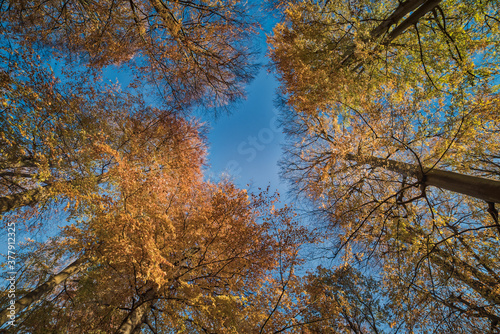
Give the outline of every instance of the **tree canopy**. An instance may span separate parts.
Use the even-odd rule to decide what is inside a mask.
[[[448,332],[497,331],[499,311],[495,298],[498,284],[498,213],[495,203],[499,203],[498,153],[498,48],[499,36],[498,3],[491,1],[471,4],[463,1],[402,1],[300,1],[287,4],[284,18],[269,38],[272,58],[282,85],[283,117],[290,139],[282,170],[302,199],[308,200],[329,231],[335,254],[343,254],[348,263],[375,263],[389,289],[386,293],[401,309],[410,304],[427,317],[408,319],[404,323],[411,328],[436,328]]]
[[[7,307],[12,300],[7,290],[1,297],[0,321],[5,328],[37,333],[49,331],[133,333],[143,327],[151,331],[220,332],[250,332],[264,327],[275,315],[270,311],[279,272],[291,271],[301,263],[297,250],[309,239],[307,230],[299,226],[290,207],[275,208],[276,197],[267,193],[249,194],[229,181],[211,182],[204,179],[206,148],[203,125],[194,119],[181,118],[176,111],[150,107],[141,95],[123,91],[78,73],[65,73],[64,81],[57,79],[47,66],[36,62],[36,55],[20,54],[14,50],[7,60],[16,66],[5,70],[2,85],[2,102],[5,112],[2,116],[2,214],[6,224],[15,223],[20,230],[25,223],[38,218],[36,225],[25,225],[33,232],[54,221],[53,214],[64,206],[68,222],[58,234],[43,242],[28,242],[17,256],[22,265],[16,274],[17,297],[15,301],[16,319],[14,326],[8,323],[10,311]],[[259,292],[261,286],[266,286],[267,294]],[[252,308],[248,299],[261,306]]]
[[[253,50],[251,35],[258,28],[258,24],[248,12],[247,6],[242,1],[166,1],[160,0],[138,1],[2,1],[0,8],[3,38],[15,43],[43,48],[52,56],[98,71],[109,65],[126,67],[133,76],[132,86],[151,86],[150,90],[171,107],[175,106],[181,110],[190,104],[208,107],[222,106],[243,96],[243,87],[253,76]]]
[[[281,84],[278,97],[287,141],[281,165],[283,178],[288,179],[295,204],[282,203],[277,192],[243,189],[229,178],[208,178],[207,125],[190,114],[197,107],[213,114],[241,98],[256,69],[254,39],[262,23],[255,8],[240,0],[21,1],[0,1],[0,215],[6,231],[17,238],[15,260],[3,264],[10,285],[0,294],[0,330],[28,333],[440,333],[498,333],[500,329],[500,220],[500,159],[499,84],[500,2],[493,0],[474,2],[462,0],[324,0],[268,1],[265,6],[280,19],[268,37],[271,66]],[[126,72],[127,87],[105,81],[108,72]],[[55,231],[37,240],[18,241],[24,236]],[[297,215],[296,206],[308,214]]]

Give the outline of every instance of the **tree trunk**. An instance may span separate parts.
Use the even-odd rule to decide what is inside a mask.
[[[438,6],[438,4],[443,0],[428,0],[399,25],[393,29],[386,39],[384,40],[384,44],[390,43],[393,40],[400,35],[407,29],[411,26],[417,23],[420,18],[431,11]]]
[[[86,259],[82,258],[79,258],[66,267],[66,268],[57,274],[52,276],[43,284],[39,286],[30,292],[20,299],[15,303],[15,307],[16,315],[19,315],[21,311],[40,300],[42,296],[51,291],[69,277],[74,274],[82,270],[87,266]],[[6,308],[0,312],[0,327],[8,320],[9,309]]]
[[[408,0],[401,3],[392,14],[375,28],[371,31],[370,35],[374,38],[378,38],[384,34],[389,30],[392,25],[396,24],[404,17],[412,11],[416,9],[426,2],[426,0]]]
[[[471,176],[433,168],[421,170],[419,166],[389,159],[385,159],[371,156],[365,156],[350,154],[346,154],[346,159],[357,162],[359,164],[367,164],[376,167],[380,167],[390,171],[395,172],[408,177],[415,178],[422,184],[426,186],[432,186],[469,196],[492,203],[500,203],[500,181],[493,180],[479,177]]]
[[[123,321],[120,327],[116,332],[116,334],[132,334],[144,323],[146,319],[147,313],[151,308],[153,301],[155,293],[154,289],[150,288],[146,293],[142,295],[139,301],[139,305],[134,308],[127,316]]]
[[[394,12],[374,29],[370,33],[371,38],[375,39],[381,37],[389,31],[390,27],[397,24],[402,19],[411,12],[414,11],[410,16],[406,18],[403,22],[394,28],[383,40],[382,44],[386,45],[402,34],[407,29],[411,26],[417,23],[420,18],[434,9],[442,0],[407,0],[399,5]],[[343,55],[341,63],[343,66],[351,64],[353,60],[355,47],[352,47]]]

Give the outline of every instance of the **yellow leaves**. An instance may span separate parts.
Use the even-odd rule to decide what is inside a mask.
[[[295,20],[299,20],[304,12],[303,7],[299,5],[301,4],[296,5],[291,2],[288,2],[284,12],[287,15],[291,18],[292,22],[295,18]],[[279,23],[280,26],[283,26],[283,23]]]

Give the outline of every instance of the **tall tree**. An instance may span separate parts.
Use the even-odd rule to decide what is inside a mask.
[[[48,124],[54,124],[55,128],[47,126],[41,129],[47,131],[46,137],[29,128],[33,123],[26,122],[24,127],[18,125],[19,118],[33,120],[34,124],[44,121],[27,116],[11,117],[10,125],[14,130],[3,137],[10,139],[9,135],[21,133],[27,129],[32,130],[34,140],[12,140],[6,142],[6,170],[14,170],[12,177],[16,177],[17,167],[32,172],[26,176],[28,190],[18,189],[3,198],[15,198],[17,194],[24,194],[30,191],[45,191],[41,197],[30,199],[33,206],[41,212],[51,211],[44,207],[53,200],[63,200],[70,208],[70,218],[81,220],[104,209],[105,203],[116,193],[117,181],[133,178],[134,185],[140,189],[149,185],[142,183],[146,177],[150,183],[156,182],[155,177],[160,177],[166,182],[172,181],[172,186],[179,184],[178,179],[186,183],[198,177],[204,160],[203,132],[201,127],[193,121],[189,122],[174,116],[169,116],[163,111],[147,108],[146,112],[129,109],[126,113],[107,115],[105,119],[94,119],[92,124],[97,127],[82,128],[77,123],[75,132],[65,130],[75,124],[65,123],[66,119],[60,120],[57,105],[53,114],[48,113]],[[92,262],[93,246],[85,243],[68,256],[77,258],[74,262],[59,273],[51,275],[52,270],[63,255],[61,251],[68,248],[55,241],[46,253],[35,249],[36,263],[47,261],[43,256],[51,258],[50,263],[39,266],[32,263],[32,258],[28,257],[29,265],[23,270],[29,276],[25,279],[29,287],[34,281],[38,287],[25,295],[16,302],[16,310],[20,312],[31,305],[38,303],[72,275],[81,271]],[[20,228],[25,218],[33,219],[33,210],[29,210],[22,216],[14,214],[7,216]],[[11,161],[19,160],[18,150],[25,150],[27,157],[24,161],[33,161],[32,165],[19,167]],[[120,107],[135,106],[116,97],[115,102],[106,100],[99,107],[113,106]],[[74,150],[63,151],[55,144],[66,141],[76,141]],[[90,134],[88,141],[76,142],[78,133]],[[52,162],[45,170],[38,159],[46,159]],[[130,169],[126,174],[123,169],[124,162],[135,169],[135,175]],[[50,180],[46,181],[40,177],[41,171],[46,172]],[[8,311],[4,310],[1,315],[2,323],[5,322]],[[51,187],[54,183],[58,184],[65,183],[69,187]],[[36,272],[42,267],[41,274],[33,276],[30,271]],[[76,113],[77,120],[86,115]],[[98,127],[100,121],[108,122]],[[84,229],[87,223],[82,221],[81,224]],[[19,207],[29,203],[18,203]],[[30,149],[37,150],[34,155]],[[54,247],[59,250],[53,254]],[[48,185],[39,185],[44,181]],[[89,107],[85,103],[82,108]]]
[[[64,228],[63,234],[36,248],[31,256],[27,256],[27,266],[20,271],[18,285],[23,294],[16,303],[18,319],[17,330],[87,332],[95,330],[124,333],[130,333],[145,325],[154,333],[160,328],[187,329],[191,332],[214,331],[250,331],[260,325],[267,309],[247,308],[245,297],[273,278],[272,270],[287,263],[296,263],[298,247],[307,237],[304,230],[297,228],[289,209],[274,209],[272,199],[264,194],[251,197],[228,182],[214,184],[203,181],[202,170],[205,152],[202,134],[198,125],[158,111],[155,117],[142,113],[125,117],[113,127],[120,135],[93,142],[92,151],[97,157],[93,164],[105,163],[107,179],[87,195],[72,216],[76,222]],[[5,309],[0,315],[5,322],[7,313]],[[9,303],[6,293],[2,302]]]
[[[279,259],[289,258],[292,262],[297,260],[298,247],[307,237],[301,229],[297,228],[289,209],[272,209],[273,200],[264,194],[252,196],[228,183],[214,184],[203,182],[200,175],[191,178],[182,171],[173,171],[157,159],[145,174],[142,165],[126,159],[120,159],[119,180],[106,196],[96,200],[95,207],[87,220],[67,227],[57,245],[58,249],[65,249],[74,256],[78,254],[90,260],[88,270],[78,272],[32,304],[30,312],[21,313],[17,329],[82,332],[101,331],[123,333],[132,333],[143,326],[149,331],[230,332],[251,332],[261,324],[264,310],[246,307],[246,295],[255,293],[260,285],[272,278],[272,271],[282,263]]]
[[[3,68],[1,89],[2,113],[0,120],[2,128],[1,133],[1,208],[1,212],[7,212],[26,205],[42,202],[54,188],[71,186],[70,184],[102,174],[97,165],[93,171],[91,165],[96,158],[91,148],[106,131],[104,109],[98,109],[104,105],[113,106],[113,102],[107,100],[113,97],[113,92],[107,89],[101,94],[92,87],[83,85],[61,85],[47,68],[36,64],[37,58],[27,57],[23,59],[14,53],[6,53],[6,57],[13,58],[8,68]]]
[[[357,109],[343,118],[344,124],[337,124],[325,118],[316,117],[316,123],[309,122],[309,132],[300,133],[301,142],[289,150],[289,160],[285,166],[288,176],[295,181],[296,190],[310,197],[330,229],[330,237],[339,240],[339,248],[349,250],[352,262],[357,258],[377,258],[386,264],[384,268],[394,287],[400,287],[400,293],[417,290],[420,296],[432,297],[450,307],[447,301],[451,296],[468,295],[462,309],[451,312],[490,319],[494,325],[498,316],[496,285],[498,281],[497,253],[499,230],[496,209],[491,203],[498,192],[494,190],[499,181],[470,175],[484,175],[495,178],[498,171],[492,163],[498,144],[498,126],[494,110],[487,107],[493,100],[479,101],[465,109],[458,121],[452,121],[443,128],[441,120],[444,110],[433,105],[429,107],[436,111],[434,119],[418,112],[410,113],[405,104],[400,105],[387,103],[382,106],[389,116],[374,112],[361,114]],[[474,160],[467,156],[470,151],[480,159]],[[482,322],[482,328],[488,328],[490,324]],[[467,186],[467,177],[474,180]],[[480,313],[481,307],[489,310]],[[485,141],[474,141],[482,137]],[[445,179],[450,173],[453,178]],[[457,183],[450,182],[454,177]]]
[[[394,289],[392,298],[408,304],[414,298],[431,321],[427,326],[456,318],[462,331],[495,330],[499,313],[496,300],[499,269],[495,260],[499,232],[496,205],[498,198],[498,92],[493,83],[498,77],[498,5],[493,2],[483,2],[476,7],[453,1],[431,2],[406,1],[399,4],[388,2],[321,2],[303,1],[289,6],[285,22],[275,28],[271,53],[281,78],[285,102],[291,110],[285,115],[289,133],[294,136],[284,166],[284,173],[293,180],[297,190],[311,199],[339,244],[347,259],[354,262],[377,258],[385,273],[386,284]]]
[[[371,277],[367,277],[357,270],[349,266],[343,266],[333,271],[319,267],[314,273],[307,276],[304,288],[309,291],[309,303],[304,313],[305,323],[304,330],[308,333],[333,333],[337,332],[362,334],[363,333],[385,333],[397,323],[397,318],[390,314],[389,308],[383,302],[383,292],[381,284]]]
[[[220,106],[243,96],[243,86],[253,75],[251,36],[259,26],[251,16],[248,6],[243,1],[165,1],[161,0],[141,1],[56,1],[3,1],[0,8],[2,25],[6,37],[16,43],[33,45],[38,48],[43,47],[51,54],[71,61],[69,66],[82,65],[98,70],[110,65],[120,65],[130,70],[134,77],[133,86],[143,86],[148,82],[166,103],[185,110],[186,106],[194,102],[204,107]]]
[[[357,107],[357,99],[368,94],[374,97],[381,91],[399,91],[402,95],[409,89],[422,89],[430,97],[454,94],[461,91],[475,92],[498,75],[498,56],[496,52],[499,38],[498,5],[497,1],[485,1],[472,6],[462,1],[427,1],[409,0],[401,2],[393,1],[317,1],[309,0],[287,4],[285,18],[274,28],[274,35],[269,38],[271,45],[271,56],[283,83],[282,90],[289,104],[302,113],[314,113],[329,110],[331,105],[340,102]]]
[[[472,14],[467,8],[454,9],[452,2],[428,1],[406,1],[393,8],[389,4],[328,2],[324,3],[306,1],[288,6],[285,22],[275,28],[275,35],[270,38],[272,46],[271,55],[283,83],[282,89],[286,103],[300,115],[293,120],[305,126],[297,125],[298,131],[313,132],[327,141],[337,140],[345,134],[324,132],[335,130],[332,125],[348,123],[351,117],[360,118],[366,130],[378,139],[379,134],[374,129],[371,118],[392,113],[393,105],[403,114],[403,109],[422,114],[417,124],[409,123],[418,135],[427,131],[427,136],[443,137],[438,129],[444,129],[450,145],[435,145],[443,152],[453,149],[454,135],[450,130],[456,122],[457,135],[462,135],[461,128],[471,126],[470,120],[480,117],[493,120],[498,99],[490,83],[498,72],[498,59],[494,51],[497,41],[493,37],[499,32],[493,4],[487,3],[474,9],[476,24],[488,32],[486,36],[479,36],[467,23]],[[442,171],[427,171],[420,166],[385,162],[370,154],[361,157],[358,150],[347,150],[342,153],[349,160],[387,168],[404,176],[416,178],[421,182],[459,192],[494,203],[498,201],[498,184],[492,181],[469,178]],[[470,130],[468,135],[486,134],[488,141],[495,145],[494,133],[496,128],[494,123],[486,121],[484,125]],[[488,161],[495,170],[495,148],[490,146],[489,153],[483,153],[481,161]],[[460,18],[444,26],[437,16],[438,11],[444,20],[452,13]],[[443,38],[461,57],[455,57],[451,48],[447,54],[439,45]],[[446,64],[433,61],[426,65],[424,51],[436,59],[439,54]],[[400,116],[391,114],[390,128],[402,125],[393,121]],[[400,146],[408,145],[406,138],[395,138]],[[422,56],[419,61],[413,61],[417,50]],[[418,141],[421,146],[428,147],[430,142]],[[361,137],[362,133],[350,133],[351,137]],[[438,152],[434,152],[439,162],[443,158]],[[472,188],[479,188],[486,193],[480,194]],[[417,40],[418,50],[411,46]],[[408,147],[401,148],[412,155]],[[432,115],[438,112],[443,113],[438,117]],[[415,32],[409,29],[413,24]],[[383,54],[376,53],[383,48]],[[419,32],[418,25],[424,26]]]
[[[181,153],[197,131],[198,126],[174,116],[170,110],[161,110],[147,106],[142,96],[124,92],[116,87],[100,83],[91,77],[79,76],[79,72],[68,73],[58,80],[50,69],[35,55],[7,49],[3,55],[5,62],[10,65],[2,70],[1,94],[0,99],[2,104],[0,149],[2,154],[0,162],[0,212],[4,214],[18,214],[20,209],[30,211],[24,216],[28,220],[34,217],[33,210],[43,212],[52,203],[59,200],[75,209],[83,202],[92,200],[92,196],[99,191],[100,185],[110,182],[110,172],[117,163],[115,157],[108,151],[103,151],[102,147],[109,147],[125,154],[133,154],[136,160],[157,155],[164,149],[169,151],[172,163],[182,164]],[[137,145],[143,148],[132,150],[130,145]]]

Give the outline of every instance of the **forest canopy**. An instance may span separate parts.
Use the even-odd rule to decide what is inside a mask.
[[[236,0],[36,1],[0,1],[0,215],[8,248],[2,268],[7,286],[0,295],[0,330],[15,333],[492,333],[500,333],[500,228],[498,210],[500,203],[500,99],[499,95],[500,5],[499,1],[430,0],[382,1],[314,0],[247,2]],[[198,108],[213,116],[245,97],[245,88],[257,72],[256,36],[264,24],[258,5],[279,20],[268,36],[270,67],[280,83],[278,102],[286,140],[280,170],[290,189],[289,197],[283,199],[268,189],[255,192],[237,186],[230,178],[209,179],[207,125],[191,113]],[[105,81],[107,73],[119,70],[126,74],[127,86]],[[45,234],[44,239],[30,240],[30,234]]]
[[[499,234],[498,210],[494,204],[500,201],[499,162],[499,57],[499,3],[495,1],[300,1],[287,3],[283,20],[275,28],[269,39],[271,47],[270,55],[280,80],[286,130],[289,136],[289,143],[283,163],[283,175],[291,181],[296,193],[309,203],[330,237],[333,252],[362,267],[369,266],[379,274],[385,298],[389,298],[395,316],[393,331],[424,331],[467,333],[498,332]],[[364,332],[363,324],[355,322],[352,332]],[[380,327],[374,317],[369,325]]]

